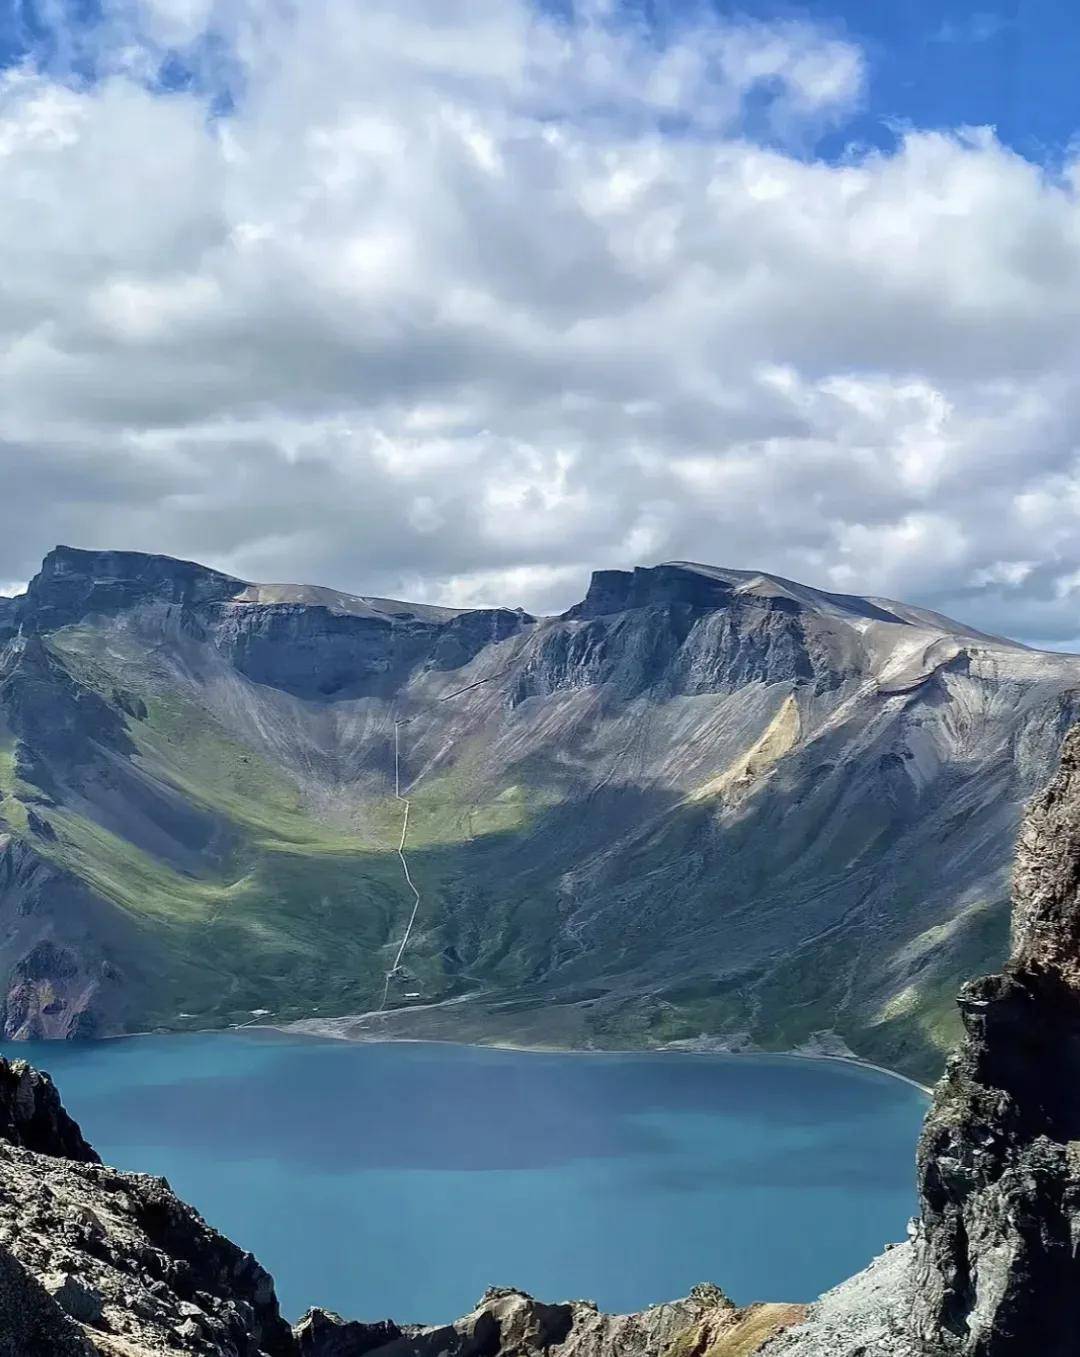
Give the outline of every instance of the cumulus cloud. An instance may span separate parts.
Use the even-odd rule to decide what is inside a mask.
[[[168,551],[261,579],[298,579],[420,599],[564,607],[582,593],[589,569],[682,558],[773,570],[828,587],[902,596],[1013,634],[1063,644],[1080,633],[1080,368],[1080,229],[1075,166],[1036,166],[981,129],[906,132],[892,149],[823,159],[812,149],[861,105],[867,76],[862,53],[841,35],[805,23],[733,21],[706,10],[660,25],[598,0],[562,16],[518,0],[282,0],[109,0],[93,26],[64,29],[35,56],[0,75],[0,251],[0,579],[24,579],[54,541]]]

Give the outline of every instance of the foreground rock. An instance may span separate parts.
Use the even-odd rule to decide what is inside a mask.
[[[295,1329],[301,1357],[418,1357],[523,1357],[543,1353],[553,1357],[697,1357],[735,1357],[756,1352],[764,1339],[803,1317],[806,1307],[789,1305],[759,1305],[739,1309],[715,1286],[700,1286],[687,1298],[627,1315],[607,1315],[585,1300],[547,1305],[516,1289],[496,1288],[488,1291],[473,1312],[451,1325],[401,1329],[392,1324],[372,1325],[349,1323],[320,1310],[310,1311]]]
[[[251,1256],[214,1231],[159,1178],[117,1171],[102,1165],[62,1106],[52,1081],[23,1063],[0,1061],[0,1356],[5,1340],[18,1355],[98,1352],[114,1357],[139,1357],[144,1353],[197,1353],[212,1357],[292,1357],[296,1346],[290,1329],[280,1315],[271,1278]]]
[[[1070,1357],[1080,1352],[1080,1059],[1080,728],[1072,730],[1064,746],[1058,773],[1033,804],[1021,830],[1013,886],[1013,947],[1004,972],[966,984],[959,1000],[966,1035],[934,1097],[920,1143],[917,1166],[921,1211],[914,1239],[822,1299],[805,1322],[765,1347],[768,1357]]]
[[[959,998],[967,1036],[939,1089],[920,1146],[918,1166],[923,1213],[916,1249],[915,1325],[918,1333],[970,1357],[1069,1357],[1080,1349],[1080,1271],[1076,1243],[1080,1226],[1080,737],[1075,730],[1066,741],[1057,775],[1031,809],[1019,841],[1014,889],[1014,945],[1004,973],[968,984]]]

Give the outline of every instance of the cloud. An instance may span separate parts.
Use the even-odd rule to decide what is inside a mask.
[[[1061,642],[1076,635],[1080,484],[1080,227],[1074,165],[1052,174],[1001,145],[989,130],[909,131],[891,151],[821,159],[812,148],[861,106],[866,75],[861,51],[840,35],[803,23],[730,21],[704,10],[658,27],[596,0],[561,18],[517,0],[308,0],[301,6],[230,0],[109,0],[94,26],[64,29],[42,56],[0,76],[0,251],[0,578],[24,579],[53,542],[171,551],[255,578],[310,580],[373,593],[555,609],[581,596],[589,569],[683,557],[774,570],[826,586],[909,597],[994,629]]]
[[[976,44],[988,42],[1006,32],[1011,26],[1010,21],[1002,14],[985,11],[976,11],[962,18],[945,18],[933,35],[932,41],[949,44]]]

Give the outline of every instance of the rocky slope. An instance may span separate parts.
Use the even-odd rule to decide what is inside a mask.
[[[1080,1350],[1080,1266],[1076,1246],[1080,1222],[1080,773],[1080,729],[1065,742],[1060,769],[1025,821],[1017,854],[1012,953],[1003,973],[965,985],[960,998],[966,1037],[938,1091],[919,1150],[919,1176],[924,1213],[916,1245],[916,1327],[921,1335],[944,1335],[946,1349],[975,1357],[1064,1357]]]
[[[51,1080],[23,1063],[0,1060],[0,1353],[6,1340],[14,1354],[101,1353],[117,1357],[171,1351],[213,1354],[223,1357],[293,1357],[296,1343],[279,1313],[271,1279],[252,1257],[207,1227],[196,1212],[175,1197],[164,1180],[104,1167],[63,1108]]]
[[[1006,951],[1008,864],[1021,805],[1052,767],[1063,734],[1080,710],[1080,658],[1038,653],[894,601],[827,594],[774,577],[683,563],[595,574],[583,601],[560,617],[538,619],[512,609],[457,611],[291,585],[257,585],[166,557],[56,549],[22,598],[0,604],[0,994],[7,1037],[71,1037],[129,1030],[305,1020],[342,1035],[429,1036],[583,1045],[721,1044],[782,1049],[824,1042],[917,1074],[935,1073],[957,1032],[952,997],[960,980],[999,965]],[[396,853],[403,818],[396,784],[410,797],[409,863],[423,899],[401,968],[381,996],[414,903]]]

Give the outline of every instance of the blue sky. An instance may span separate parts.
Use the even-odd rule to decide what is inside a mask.
[[[1030,158],[1056,160],[1080,128],[1080,102],[1077,97],[1077,71],[1080,60],[1080,11],[1062,0],[1016,0],[1010,4],[975,8],[923,0],[871,0],[844,6],[815,3],[806,10],[823,21],[837,21],[865,48],[870,70],[868,106],[849,131],[873,143],[882,141],[892,120],[907,120],[924,127],[993,124],[1002,139]]]

